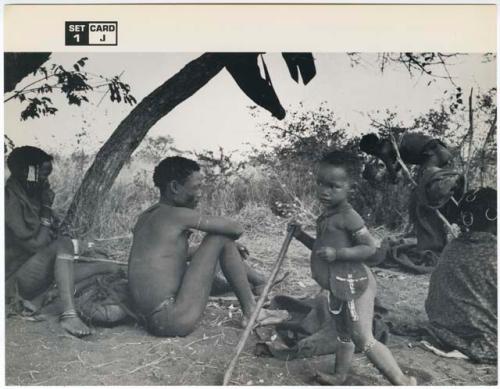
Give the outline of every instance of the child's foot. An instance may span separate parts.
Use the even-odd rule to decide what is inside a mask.
[[[261,309],[255,323],[256,325],[261,326],[277,324],[287,320],[289,316],[288,312],[284,310],[275,310]],[[241,323],[242,327],[246,327],[251,316],[243,316]]]
[[[327,385],[336,386],[344,384],[347,378],[347,375],[341,374],[336,374],[332,375],[320,372],[321,371],[315,371],[315,375],[314,379],[319,383],[323,385]]]
[[[89,327],[85,325],[74,310],[69,311],[65,312],[60,316],[60,323],[63,328],[70,334],[74,336],[79,338],[87,336],[91,334]]]

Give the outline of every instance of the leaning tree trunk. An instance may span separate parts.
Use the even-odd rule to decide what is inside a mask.
[[[115,180],[123,166],[154,124],[179,104],[190,97],[221,71],[224,65],[219,54],[205,53],[188,64],[176,74],[142,100],[119,125],[97,154],[92,165],[86,173],[82,182],[67,212],[63,225],[74,235],[84,235],[88,233],[92,226],[96,212]]]

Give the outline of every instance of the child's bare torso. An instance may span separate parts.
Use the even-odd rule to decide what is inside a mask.
[[[311,268],[312,276],[317,283],[324,289],[329,289],[330,268],[331,264],[317,257],[316,252],[320,247],[331,247],[337,250],[339,249],[353,246],[352,238],[350,233],[345,227],[346,212],[353,211],[349,205],[328,216],[324,214],[318,219],[317,228],[317,236],[311,254]]]
[[[139,218],[134,230],[134,236],[129,261],[129,288],[138,311],[148,314],[167,298],[175,296],[180,286],[187,267],[188,247],[188,240],[190,233],[178,220],[182,208],[172,207],[159,203],[144,212]]]

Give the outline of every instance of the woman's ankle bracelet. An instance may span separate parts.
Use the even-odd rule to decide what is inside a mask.
[[[69,318],[77,318],[78,316],[77,311],[74,309],[69,309],[60,314],[59,319],[62,320]]]

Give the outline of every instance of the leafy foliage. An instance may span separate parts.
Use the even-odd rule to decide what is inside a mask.
[[[13,91],[9,97],[4,100],[4,102],[15,99],[26,105],[21,114],[21,120],[32,119],[50,115],[55,115],[58,110],[47,95],[53,94],[55,90],[59,90],[65,97],[68,104],[79,106],[83,103],[88,103],[89,99],[88,94],[96,89],[106,88],[110,94],[110,101],[119,103],[123,101],[124,103],[132,105],[136,104],[136,100],[130,92],[131,90],[130,86],[122,81],[119,76],[114,76],[110,78],[106,78],[101,75],[95,75],[84,70],[89,57],[83,57],[73,64],[72,69],[66,69],[61,65],[53,64],[48,67],[44,66],[39,67],[31,74],[42,77],[17,90]]]
[[[26,108],[21,112],[21,120],[25,120],[29,118],[39,118],[41,114],[42,116],[50,115],[54,115],[58,108],[53,107],[51,99],[47,97],[42,97],[40,98],[28,98],[28,104]]]

